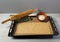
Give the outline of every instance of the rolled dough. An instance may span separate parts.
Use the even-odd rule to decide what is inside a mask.
[[[46,22],[41,22],[36,19],[38,18],[33,18],[33,20],[26,22],[16,24],[15,29],[16,27],[15,33],[12,35],[16,35],[14,36],[19,35],[52,35],[53,33],[52,27],[51,26],[50,21]]]

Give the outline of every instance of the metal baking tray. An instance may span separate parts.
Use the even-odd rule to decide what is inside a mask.
[[[22,39],[26,38],[30,39],[31,38],[54,38],[52,37],[59,34],[56,26],[52,17],[50,16],[48,16],[48,17],[50,21],[51,26],[53,30],[53,35],[48,35],[50,34],[46,35],[23,35],[15,36],[13,35],[15,31],[15,25],[18,24],[14,21],[16,20],[12,21],[8,34],[9,37],[18,38]],[[36,16],[32,16],[30,17],[34,17]]]

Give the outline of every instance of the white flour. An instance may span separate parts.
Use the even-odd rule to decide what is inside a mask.
[[[40,15],[38,16],[39,20],[44,20],[45,18],[45,16],[44,15]]]

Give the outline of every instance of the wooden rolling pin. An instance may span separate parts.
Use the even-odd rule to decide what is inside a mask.
[[[38,10],[36,9],[32,10],[32,9],[25,11],[17,14],[13,16],[11,16],[7,19],[3,21],[2,20],[2,24],[7,23],[5,22],[12,21],[18,19],[19,19],[28,15]]]

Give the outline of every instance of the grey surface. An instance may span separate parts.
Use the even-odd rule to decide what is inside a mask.
[[[19,12],[32,8],[32,9],[37,7],[38,8],[46,12],[47,12],[51,13],[49,12],[56,13],[60,13],[60,0],[0,0],[0,13],[9,12],[7,13],[13,12],[11,13],[18,12]]]
[[[12,37],[8,37],[8,31],[9,31],[10,24],[11,22],[8,22],[4,24],[1,24],[1,21],[9,17],[9,15],[14,13],[0,13],[0,42],[60,42],[60,34],[58,36],[54,36],[54,38],[53,39],[12,39]],[[52,16],[54,18],[54,21],[55,21],[56,25],[57,26],[59,32],[60,33],[60,14],[57,13],[47,13],[48,16]],[[15,14],[15,13],[14,14]]]

